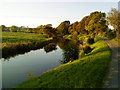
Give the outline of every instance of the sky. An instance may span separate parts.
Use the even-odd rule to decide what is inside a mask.
[[[97,11],[105,12],[106,13],[110,11],[112,7],[113,8],[118,8],[118,0],[101,0],[98,2],[96,2],[97,0],[61,0],[1,0],[0,7],[0,25],[11,26],[13,25],[20,26],[36,27],[40,25],[52,24],[54,26],[52,27],[57,27],[60,23],[66,20],[68,20],[72,23],[78,21],[79,21],[84,17],[88,15],[92,12]]]

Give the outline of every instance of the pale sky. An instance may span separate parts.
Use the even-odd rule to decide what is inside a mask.
[[[117,8],[118,6],[118,0],[102,0],[99,2],[95,2],[98,0],[92,0],[91,2],[88,0],[1,0],[0,7],[0,25],[13,26],[11,25],[22,26],[36,27],[40,25],[51,24],[54,26],[52,27],[57,27],[60,23],[66,20],[68,20],[72,23],[76,21],[80,21],[84,16],[88,15],[92,12],[97,11],[108,12],[112,9],[110,8]]]

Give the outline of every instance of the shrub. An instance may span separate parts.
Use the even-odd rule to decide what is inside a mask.
[[[73,40],[74,39],[77,39],[77,35],[72,35]]]
[[[85,55],[84,50],[81,50],[80,53],[80,57],[83,57]]]
[[[95,34],[94,32],[91,36],[91,38],[95,38]]]
[[[79,41],[80,42],[78,43],[83,45],[83,40],[81,38]]]
[[[89,54],[87,53],[91,52],[92,49],[91,48],[89,45],[85,45],[83,48],[83,52],[86,54]]]
[[[106,32],[106,37],[110,39],[112,39],[116,37],[116,33],[114,31],[110,30]]]
[[[91,38],[89,37],[87,41],[88,44],[93,44],[95,42],[94,39],[95,38]]]

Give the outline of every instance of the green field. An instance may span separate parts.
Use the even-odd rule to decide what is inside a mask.
[[[44,39],[47,37],[44,35],[32,33],[28,33],[14,32],[2,32],[2,43],[8,43],[21,42],[31,41],[35,41],[39,40]]]
[[[90,53],[80,58],[79,59],[72,62],[67,63],[60,66],[54,69],[42,74],[42,75],[31,80],[29,80],[15,87],[18,88],[98,88],[102,86],[103,82],[104,79],[107,73],[107,69],[108,69],[111,56],[111,51],[110,49],[104,41],[100,39],[96,39],[96,43],[95,43],[90,47],[95,48]]]
[[[31,42],[45,39],[46,37],[47,39],[47,36],[39,34],[32,33],[28,33],[16,32],[2,32],[2,47],[6,47],[10,45],[11,44],[20,43]]]
[[[31,50],[35,50],[41,48],[48,43],[51,42],[51,41],[46,38],[49,38],[45,35],[37,34],[33,33],[29,33],[15,32],[2,32],[2,42],[0,44],[0,48],[2,48],[2,57],[4,58],[8,58],[12,56],[14,56],[18,54],[27,52]]]

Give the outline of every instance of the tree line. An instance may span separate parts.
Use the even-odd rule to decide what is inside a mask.
[[[53,29],[52,24],[42,25],[38,26],[35,28],[31,28],[23,26],[19,27],[18,27],[14,25],[10,27],[6,27],[5,25],[1,25],[0,28],[1,26],[2,31],[21,32],[37,33],[44,34],[48,35],[50,37],[54,37],[66,35],[72,34],[73,35],[86,35],[90,34],[95,35],[103,35],[109,38],[113,38],[118,37],[119,33],[120,35],[119,25],[120,27],[119,21],[120,23],[120,14],[118,10],[114,8],[112,8],[107,14],[102,12],[96,11],[89,14],[91,15],[86,16],[80,21],[78,23],[78,21],[71,24],[70,25],[70,21],[65,21],[61,23],[58,27],[54,28]],[[114,28],[112,29],[108,28],[109,26],[110,25]]]
[[[54,28],[53,29],[51,24],[51,26],[45,25],[39,30],[44,34],[46,34],[51,37],[58,36],[62,36],[71,34],[72,35],[87,35],[89,34],[94,36],[97,35],[101,35],[109,38],[110,39],[117,37],[118,39],[120,32],[120,28],[119,30],[120,23],[119,25],[120,19],[120,14],[118,10],[114,8],[112,8],[111,11],[106,14],[106,13],[101,12],[97,11],[90,13],[90,15],[86,16],[80,21],[78,23],[78,21],[71,24],[70,25],[70,21],[65,21],[61,23],[58,27]],[[110,29],[109,26],[112,26],[113,28],[114,29]]]
[[[12,32],[25,32],[32,33],[34,28],[30,28],[27,26],[28,27],[22,26],[18,27],[18,26],[13,25],[9,27],[4,26],[6,25],[1,25],[0,27],[1,31]]]

